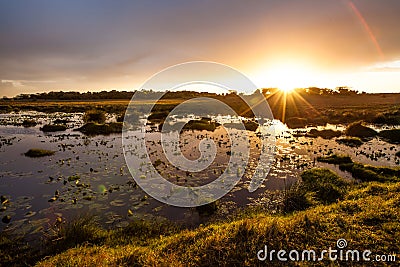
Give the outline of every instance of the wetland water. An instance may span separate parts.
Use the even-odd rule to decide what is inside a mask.
[[[147,195],[137,185],[129,172],[124,159],[121,134],[88,136],[72,130],[83,124],[81,113],[71,114],[59,113],[49,114],[30,112],[31,113],[0,114],[0,194],[8,200],[1,205],[0,217],[11,216],[10,224],[0,222],[0,230],[15,233],[40,233],[60,219],[64,221],[86,214],[98,215],[101,224],[116,227],[123,227],[136,218],[160,216],[190,227],[207,221],[213,218],[200,214],[196,208],[178,208],[161,203]],[[399,159],[394,154],[400,150],[398,145],[390,144],[376,137],[357,148],[339,144],[333,139],[314,138],[302,136],[296,137],[292,134],[311,129],[289,130],[286,126],[278,121],[273,121],[276,132],[276,156],[266,179],[257,191],[249,193],[250,176],[246,174],[228,194],[219,200],[218,209],[214,217],[220,218],[230,214],[240,207],[253,206],[273,207],[277,200],[271,192],[283,189],[298,179],[300,171],[310,167],[319,166],[331,168],[346,178],[352,179],[350,175],[342,172],[334,166],[317,162],[315,157],[330,154],[349,154],[354,161],[379,166],[399,166]],[[181,143],[177,145],[188,159],[197,159],[199,155],[198,145],[201,139],[205,137],[212,139],[218,149],[217,157],[207,170],[194,175],[180,171],[167,162],[157,141],[160,133],[156,131],[151,133],[154,139],[148,140],[148,151],[159,172],[163,173],[174,183],[182,185],[200,185],[215,178],[225,169],[230,143],[224,129],[218,127],[214,132],[206,131],[186,131],[181,134]],[[259,140],[255,132],[246,131],[249,136],[250,158],[248,166],[249,172],[256,165],[259,154]],[[47,133],[41,132],[40,127],[58,119],[69,127],[66,131]],[[31,158],[24,155],[31,147],[56,151],[54,155],[37,158]],[[18,125],[27,119],[38,122],[37,126],[26,128]],[[318,129],[331,128],[337,130],[344,130],[341,125],[329,125]],[[110,121],[116,118],[109,116]]]

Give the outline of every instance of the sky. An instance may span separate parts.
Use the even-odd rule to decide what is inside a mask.
[[[16,1],[0,0],[0,96],[14,96],[21,93],[32,93],[48,91],[72,91],[127,90],[139,89],[147,79],[164,68],[190,61],[213,61],[231,66],[247,76],[260,88],[271,87],[289,88],[315,86],[331,88],[338,86],[349,86],[356,90],[370,92],[400,92],[400,15],[400,1],[396,0],[336,0],[332,1],[310,0],[256,0],[252,1],[226,0],[179,1],[175,0],[129,1],[56,0]]]

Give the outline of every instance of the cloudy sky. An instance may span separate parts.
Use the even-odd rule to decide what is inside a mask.
[[[0,0],[0,96],[55,90],[136,90],[151,75],[171,65],[194,60],[207,60],[226,64],[239,70],[249,77],[258,87],[285,87],[318,86],[332,88],[345,85],[351,86],[355,89],[371,92],[400,92],[400,0],[383,0],[379,1],[361,0],[348,1],[344,0],[327,1],[315,0],[261,0],[257,1],[219,0],[177,1],[173,0],[131,1],[52,0],[20,1]]]

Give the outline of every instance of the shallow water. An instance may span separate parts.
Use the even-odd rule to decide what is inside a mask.
[[[56,223],[57,217],[66,220],[89,213],[99,215],[102,225],[122,227],[134,218],[146,216],[161,216],[190,227],[211,220],[206,216],[202,216],[193,208],[181,208],[169,206],[147,196],[135,183],[126,165],[122,148],[122,135],[115,135],[88,137],[72,129],[82,125],[81,114],[68,114],[58,113],[49,115],[35,112],[20,114],[2,114],[0,120],[0,195],[6,196],[9,201],[5,206],[6,210],[0,212],[0,218],[8,214],[13,218],[9,224],[0,223],[0,229],[12,232],[39,233]],[[354,161],[380,166],[399,166],[399,159],[394,156],[399,149],[398,145],[390,144],[376,138],[365,143],[357,149],[336,143],[335,139],[327,140],[320,138],[292,137],[293,130],[289,130],[279,122],[275,122],[277,131],[276,156],[267,178],[258,190],[252,193],[248,191],[251,173],[254,169],[260,152],[258,147],[259,141],[255,133],[249,131],[250,160],[247,173],[231,191],[219,201],[218,216],[226,216],[239,207],[263,205],[270,205],[275,196],[270,191],[283,189],[298,179],[301,171],[310,167],[319,166],[331,168],[347,179],[352,179],[350,174],[342,172],[335,166],[316,162],[316,157],[333,153],[350,155]],[[156,168],[177,184],[197,186],[215,179],[226,166],[230,143],[223,128],[218,128],[215,132],[197,131],[188,131],[181,134],[180,148],[186,157],[193,160],[200,157],[198,146],[201,138],[205,136],[215,141],[219,150],[216,158],[206,170],[190,176],[169,164],[157,142],[159,138],[159,132],[152,133],[154,141],[150,137],[148,151],[154,164],[157,159],[163,162]],[[56,119],[64,119],[68,121],[68,131],[46,134],[40,131],[40,126]],[[38,148],[58,151],[52,156],[37,158],[30,158],[23,155],[29,148]],[[17,126],[25,119],[35,119],[40,125],[30,128]],[[343,129],[341,125],[329,125],[328,128]]]

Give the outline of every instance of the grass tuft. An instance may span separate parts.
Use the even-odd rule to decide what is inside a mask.
[[[89,122],[101,124],[105,122],[106,120],[106,115],[104,111],[95,109],[93,109],[85,112],[83,116],[83,120],[85,123],[89,123]]]
[[[55,151],[48,150],[42,149],[32,148],[34,149],[29,149],[24,155],[28,157],[41,157],[50,156],[55,154]]]

